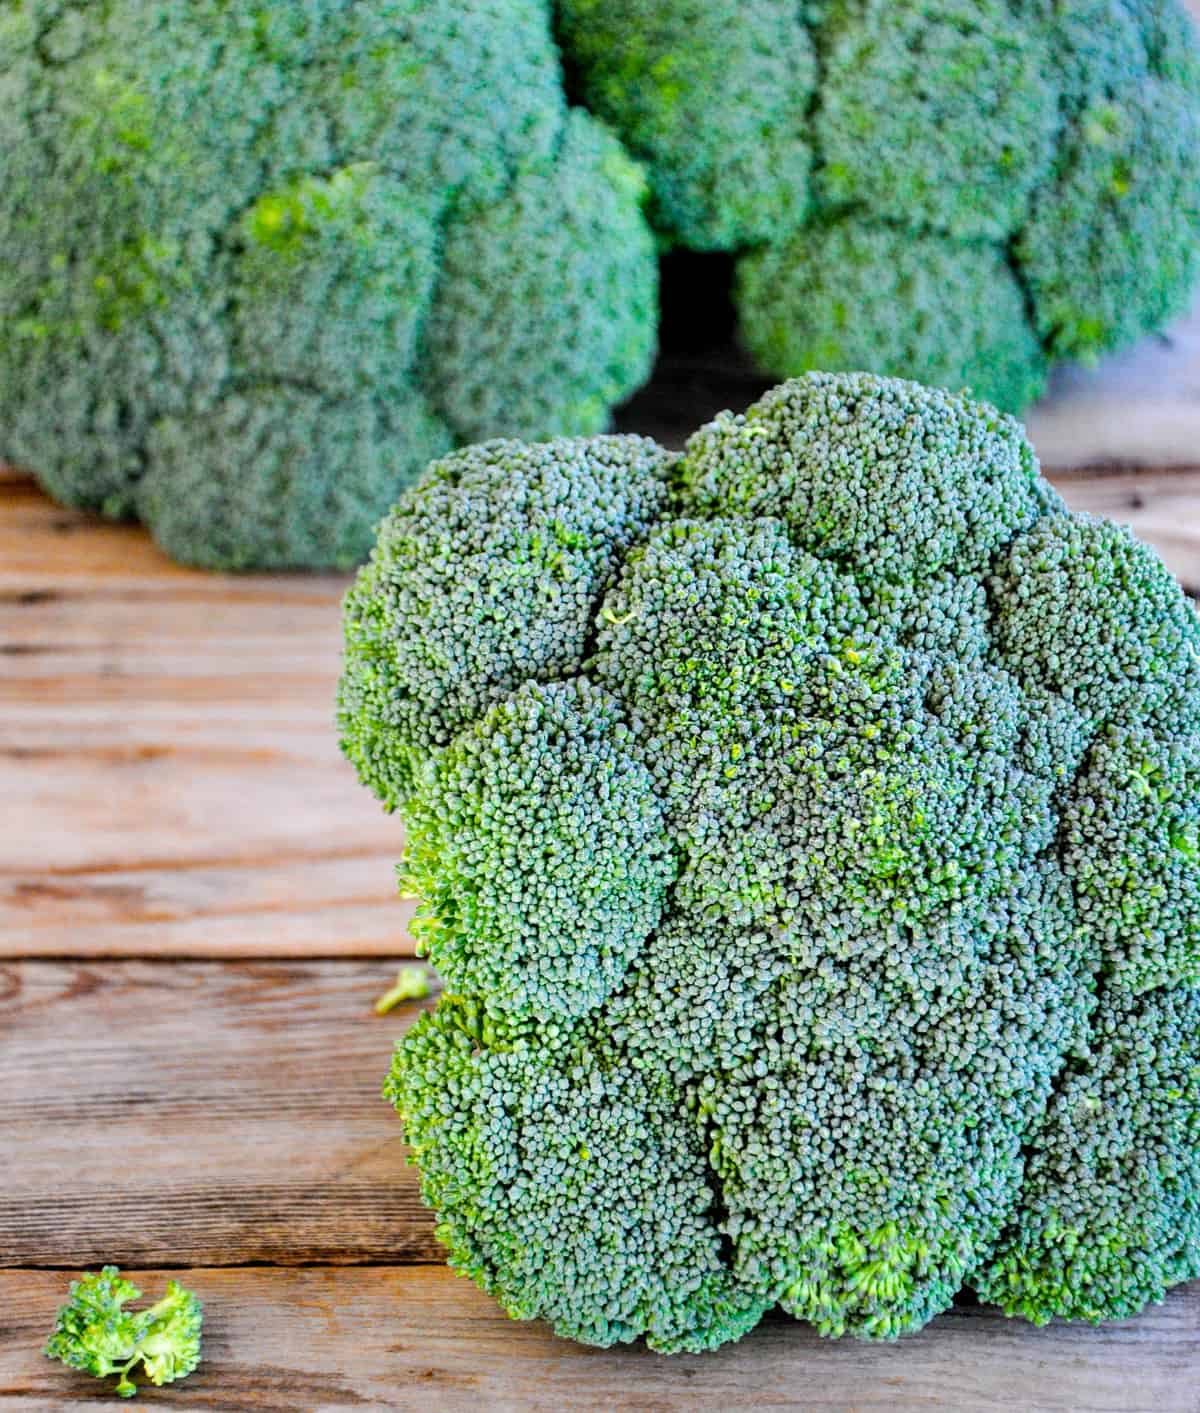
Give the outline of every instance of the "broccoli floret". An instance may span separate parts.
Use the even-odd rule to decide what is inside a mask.
[[[580,74],[584,101],[621,132],[632,152],[649,164],[655,222],[671,239],[696,250],[727,250],[776,239],[805,220],[812,158],[809,112],[816,78],[815,48],[792,0],[568,0],[558,0],[559,31]]]
[[[890,1338],[923,1325],[969,1283],[1027,1317],[1124,1315],[1200,1269],[1193,988],[1200,979],[1200,665],[1193,612],[1160,564],[1124,531],[1064,510],[1015,423],[984,403],[867,375],[809,374],[700,429],[678,462],[640,438],[491,444],[441,462],[400,502],[349,599],[341,731],[360,776],[410,822],[406,881],[422,892],[421,925],[450,990],[398,1045],[386,1092],[400,1112],[451,1259],[518,1317],[545,1317],[563,1334],[603,1345],[644,1335],[656,1349],[699,1349],[738,1337],[775,1304],[827,1334]],[[551,551],[551,526],[574,527],[581,537]]]
[[[1016,421],[958,395],[942,394],[900,380],[842,374],[795,379],[772,390],[744,414],[723,413],[691,437],[681,471],[691,501],[706,514],[779,516],[799,545],[870,580],[912,581],[945,570],[980,570],[995,549],[1035,521],[1041,510],[1036,461]]]
[[[138,1392],[131,1373],[140,1362],[145,1377],[157,1386],[185,1377],[199,1365],[202,1318],[201,1304],[194,1294],[170,1280],[165,1297],[145,1309],[134,1311],[123,1308],[142,1293],[113,1266],[106,1266],[99,1272],[88,1273],[70,1285],[70,1300],[58,1310],[55,1328],[46,1345],[45,1355],[100,1378],[117,1373],[116,1395],[127,1399]]]
[[[626,1069],[612,1053],[605,1034],[548,1025],[529,1032],[499,1021],[484,1024],[470,1005],[452,998],[417,1023],[401,1047],[383,1093],[403,1108],[410,1144],[422,1163],[426,1196],[442,1215],[437,1235],[448,1247],[451,1265],[476,1280],[514,1318],[544,1317],[563,1335],[603,1347],[645,1335],[650,1346],[668,1352],[703,1349],[739,1337],[756,1324],[768,1303],[739,1285],[725,1263],[702,1131],[682,1109],[670,1085]],[[448,1110],[441,1096],[449,1083],[460,1099]]]
[[[373,555],[346,598],[347,636],[355,643],[340,687],[340,716],[346,749],[361,775],[392,809],[410,789],[413,761],[434,745],[442,745],[525,680],[551,680],[580,670],[598,602],[623,553],[648,529],[668,501],[675,458],[644,438],[602,437],[559,441],[542,446],[499,441],[461,451],[436,463],[384,523]]]
[[[939,232],[920,232],[851,214],[800,230],[792,239],[769,244],[744,256],[738,263],[737,294],[742,339],[762,368],[786,377],[812,370],[849,371],[867,367],[886,375],[920,369],[927,382],[954,388],[970,385],[976,395],[1015,413],[1037,398],[1045,386],[1046,358],[1026,314],[1023,292],[1001,248],[984,242],[956,240]]]
[[[245,0],[124,0],[84,7],[32,0],[0,14],[0,316],[8,333],[0,345],[0,456],[31,468],[58,499],[115,516],[140,515],[167,550],[186,562],[227,568],[351,566],[362,561],[379,517],[433,455],[468,437],[603,430],[610,408],[646,377],[654,347],[657,275],[653,239],[641,211],[645,177],[586,114],[568,114],[547,0],[390,0],[368,5],[325,0],[271,7]]]
[[[1073,119],[1092,100],[1148,76],[1151,69],[1148,26],[1151,4],[1146,0],[1031,0],[1028,11],[1046,28],[1055,63],[1060,102],[1064,115]],[[1179,12],[1185,26],[1188,19]]]
[[[1200,1274],[1200,989],[1168,986],[1135,997],[1118,990],[1106,996],[1093,1017],[1085,1052],[1067,1062],[1044,1120],[1032,1138],[1020,1205],[993,1254],[969,1280],[982,1298],[1039,1325],[1055,1316],[1099,1322],[1135,1315],[1149,1303],[1161,1301],[1168,1288]]]
[[[743,339],[760,366],[774,375],[861,368],[963,389],[1015,413],[1042,393],[1049,360],[1096,355],[1132,342],[1186,309],[1200,264],[1200,43],[1179,0],[810,0],[804,4],[711,0],[559,0],[559,33],[584,97],[647,165],[656,223],[668,238],[694,249],[730,249],[740,257],[736,298]]]
[[[1150,77],[1092,101],[1068,126],[1054,178],[1035,193],[1029,219],[1015,245],[1018,267],[1028,289],[1038,331],[1052,356],[1089,359],[1124,345],[1186,311],[1200,262],[1200,163],[1200,103],[1176,85]]]
[[[655,350],[657,283],[653,237],[640,212],[646,179],[611,136],[584,112],[571,112],[558,152],[544,163],[522,173],[504,200],[450,227],[443,243],[440,283],[426,322],[422,367],[427,397],[461,440],[494,436],[588,435],[605,430],[610,408],[648,377]]]
[[[662,812],[645,765],[621,745],[630,735],[615,700],[583,678],[544,686],[529,682],[430,759],[408,809],[404,885],[424,900],[414,930],[434,964],[456,992],[481,996],[502,1015],[548,1019],[585,1013],[603,1001],[624,974],[630,957],[658,922],[674,868],[666,842]],[[562,888],[561,879],[580,880],[571,889]]]
[[[993,597],[997,645],[1007,664],[1025,680],[1059,694],[1095,722],[1150,720],[1174,731],[1200,708],[1200,619],[1156,554],[1125,529],[1086,514],[1048,514],[1024,534],[1017,535],[997,558],[988,586]]]
[[[1102,944],[1109,984],[1136,993],[1175,983],[1200,983],[1200,734],[1159,739],[1144,732],[1111,731],[1097,741],[1063,808],[1061,836],[1062,862],[1075,888],[1081,918]],[[1200,725],[1200,713],[1195,713],[1193,730]]]
[[[919,1327],[948,1305],[981,1254],[989,1251],[1020,1195],[1022,1136],[1047,1099],[1063,1049],[1075,1039],[1086,1011],[1086,975],[1073,934],[1069,894],[1052,865],[1027,869],[1018,893],[966,921],[836,936],[834,948],[808,967],[791,964],[768,1005],[759,1004],[754,1050],[726,1074],[706,1075],[697,1086],[697,1106],[707,1119],[735,1252],[735,1275],[823,1333],[890,1337]]]
[[[328,177],[300,176],[260,195],[243,216],[239,232],[241,252],[232,278],[231,333],[239,365],[265,372],[289,386],[315,384],[328,393],[348,397],[379,391],[403,393],[414,357],[421,317],[429,307],[439,274],[438,243],[442,202],[431,193],[427,197],[374,162],[342,167]],[[305,298],[297,298],[297,284],[304,286]]]
[[[135,489],[135,504],[162,547],[180,560],[209,568],[248,569],[263,565],[347,565],[359,562],[389,500],[417,467],[449,449],[452,438],[418,395],[403,389],[383,402],[371,395],[329,397],[286,382],[231,392],[206,412],[160,419],[147,435],[148,464]]]
[[[818,177],[824,199],[834,207],[853,204],[913,227],[929,226],[958,237],[1004,239],[1019,224],[1034,189],[1050,170],[1057,124],[1057,94],[1051,78],[1054,59],[1042,37],[1001,0],[843,0],[822,32],[823,66],[815,131],[822,162]]]

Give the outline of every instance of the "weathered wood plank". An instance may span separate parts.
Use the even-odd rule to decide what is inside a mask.
[[[1196,1413],[1200,1383],[1200,1283],[1179,1290],[1135,1320],[1100,1328],[1054,1324],[1040,1330],[982,1309],[958,1308],[940,1317],[919,1334],[892,1345],[824,1341],[793,1321],[773,1315],[739,1343],[705,1355],[661,1356],[639,1345],[598,1351],[557,1339],[542,1324],[510,1322],[475,1288],[442,1268],[134,1271],[136,1283],[152,1294],[172,1275],[197,1291],[205,1303],[204,1361],[192,1377],[161,1391],[145,1389],[138,1402],[214,1410],[329,1410],[350,1408],[525,1413],[599,1409],[662,1413],[722,1413],[728,1409],[879,1410],[952,1410],[956,1413],[1140,1413]],[[0,1408],[40,1410],[100,1399],[97,1383],[48,1361],[39,1352],[68,1279],[63,1272],[0,1272]]]
[[[394,1041],[417,1013],[413,1007],[380,1019],[370,1009],[393,975],[387,962],[324,963],[56,962],[23,961],[0,965],[0,1265],[80,1265],[107,1260],[150,1265],[441,1260],[430,1218],[417,1199],[415,1172],[405,1163],[400,1126],[378,1093]]]
[[[340,649],[340,601],[347,579],[337,576],[214,576],[182,570],[153,551],[144,532],[61,510],[26,483],[0,483],[0,818],[21,821],[0,844],[0,955],[357,955],[412,952],[406,924],[413,908],[396,897],[393,866],[402,849],[402,826],[381,813],[338,752],[331,716]]]
[[[27,475],[10,476],[0,481],[0,593],[54,591],[66,584],[130,588],[140,592],[153,586],[156,593],[199,588],[215,600],[294,596],[310,599],[336,599],[344,588],[345,576],[292,574],[242,576],[216,575],[174,564],[154,544],[145,530],[136,524],[108,522],[92,514],[59,506],[47,498]]]
[[[218,957],[330,955],[385,956],[411,955],[414,945],[407,926],[415,905],[397,896],[393,853],[278,859],[272,857],[88,871],[32,870],[0,875],[0,917],[16,920],[3,948],[29,956],[154,957]]]

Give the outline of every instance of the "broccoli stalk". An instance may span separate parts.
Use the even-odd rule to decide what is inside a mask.
[[[130,1373],[140,1361],[144,1376],[157,1386],[185,1377],[196,1368],[200,1360],[202,1309],[196,1295],[170,1280],[164,1297],[144,1310],[132,1311],[124,1307],[143,1293],[114,1266],[106,1266],[98,1273],[88,1273],[70,1285],[68,1302],[59,1308],[54,1330],[45,1347],[46,1356],[99,1378],[117,1374],[116,1395],[130,1399],[138,1391]]]
[[[374,1010],[379,1015],[385,1015],[404,1001],[425,999],[430,993],[429,977],[425,968],[418,965],[405,965],[400,967],[393,985],[375,1001]]]

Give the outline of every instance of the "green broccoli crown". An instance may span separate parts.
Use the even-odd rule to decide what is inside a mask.
[[[580,71],[584,99],[596,114],[614,125],[651,169],[655,223],[693,249],[726,249],[772,239],[803,222],[808,206],[812,159],[810,113],[818,73],[814,45],[793,0],[704,0],[701,4],[661,0],[557,0],[558,24],[567,54]]]
[[[91,7],[36,0],[0,11],[0,235],[7,253],[0,275],[0,313],[8,333],[0,350],[0,455],[36,470],[49,492],[71,504],[144,519],[166,550],[186,561],[223,567],[356,565],[382,513],[431,458],[476,437],[603,431],[611,407],[645,379],[654,350],[657,272],[640,171],[590,115],[567,110],[547,0],[391,0],[369,5],[329,0],[279,8],[238,0],[121,0]]]
[[[763,367],[793,374],[830,368],[877,368],[883,371],[920,370],[923,382],[954,388],[970,385],[976,395],[1006,409],[1021,409],[1036,400],[1046,385],[1047,355],[1028,319],[1022,285],[1003,249],[991,242],[960,240],[939,231],[919,231],[850,213],[815,221],[787,239],[760,247],[737,262],[737,290],[742,338]]]
[[[191,1292],[170,1280],[166,1295],[152,1306],[134,1312],[123,1308],[141,1295],[140,1290],[111,1265],[71,1283],[68,1302],[58,1310],[55,1328],[46,1345],[46,1356],[97,1377],[120,1376],[114,1392],[125,1399],[137,1394],[131,1371],[141,1362],[144,1376],[157,1386],[185,1377],[199,1365],[202,1313],[200,1302]]]
[[[1041,393],[1049,358],[1089,358],[1131,342],[1186,310],[1200,262],[1200,46],[1179,0],[826,0],[805,6],[771,0],[739,5],[722,0],[559,0],[560,33],[585,98],[647,165],[655,218],[668,236],[691,248],[739,253],[738,298],[743,340],[762,367],[778,375],[864,367],[974,392],[1014,412]]]
[[[490,444],[448,457],[399,502],[349,597],[340,711],[344,746],[363,779],[409,826],[404,881],[422,894],[419,937],[446,980],[444,998],[400,1041],[385,1092],[399,1110],[449,1257],[515,1316],[548,1318],[561,1333],[601,1345],[642,1336],[660,1350],[702,1349],[739,1336],[775,1304],[829,1333],[888,1338],[921,1326],[969,1284],[1013,1315],[1102,1319],[1128,1314],[1200,1270],[1200,622],[1163,566],[1123,530],[1065,511],[1013,420],[965,397],[870,375],[813,374],[778,387],[742,415],[721,414],[675,458],[636,438]]]

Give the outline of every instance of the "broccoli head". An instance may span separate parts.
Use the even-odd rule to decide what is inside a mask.
[[[1128,1315],[1200,1269],[1200,621],[1162,564],[1124,529],[1065,510],[1013,419],[965,396],[865,374],[812,374],[776,388],[742,415],[721,414],[673,457],[637,437],[491,443],[443,458],[400,500],[348,599],[339,725],[360,777],[407,821],[406,886],[420,892],[418,937],[446,980],[442,1000],[400,1040],[385,1092],[399,1110],[449,1257],[516,1317],[545,1317],[562,1334],[601,1345],[642,1336],[658,1350],[700,1350],[740,1336],[775,1305],[828,1334],[889,1338],[918,1328],[970,1286],[1014,1316],[1102,1319]]]
[[[568,110],[546,0],[314,1],[273,7],[242,0],[25,1],[0,5],[0,319],[0,455],[33,469],[53,495],[73,505],[144,519],[167,551],[185,561],[220,567],[355,565],[366,554],[377,519],[432,457],[481,436],[603,431],[611,406],[643,381],[654,351],[657,274],[641,172],[589,114]]]
[[[804,5],[765,0],[736,5],[722,0],[559,0],[560,33],[585,99],[647,164],[656,219],[669,237],[690,248],[730,250],[739,256],[738,304],[744,343],[766,372],[789,376],[815,369],[870,369],[973,392],[1015,412],[1041,393],[1049,359],[1093,357],[1136,340],[1186,309],[1200,262],[1200,45],[1178,0],[820,0]]]

